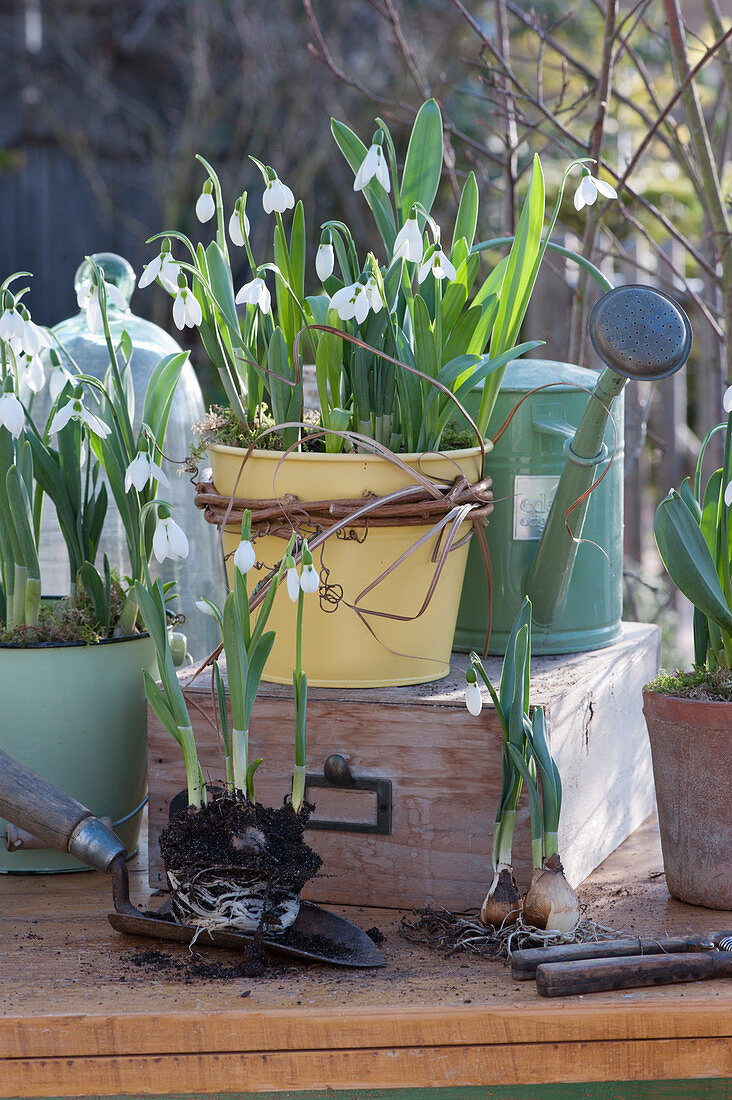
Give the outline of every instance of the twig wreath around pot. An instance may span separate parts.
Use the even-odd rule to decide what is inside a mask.
[[[644,689],[644,709],[651,745],[665,874],[669,892],[680,900],[717,909],[732,909],[732,816],[729,811],[732,782],[732,537],[732,386],[722,400],[727,419],[709,430],[701,445],[693,482],[686,478],[678,491],[673,488],[657,508],[654,526],[658,551],[673,582],[694,606],[694,670],[663,673]],[[703,485],[702,466],[710,439],[724,432],[724,463]]]
[[[544,178],[536,157],[511,250],[489,274],[481,273],[481,254],[491,242],[475,243],[479,204],[475,176],[466,175],[449,245],[431,212],[443,172],[443,129],[439,106],[431,99],[416,114],[401,172],[393,137],[381,118],[369,148],[342,122],[332,121],[332,134],[371,210],[384,249],[361,256],[348,226],[341,220],[324,221],[315,263],[320,292],[307,295],[305,210],[271,167],[253,158],[264,180],[263,211],[275,219],[272,260],[254,258],[244,192],[227,220],[217,173],[199,157],[209,175],[195,209],[201,221],[215,220],[215,237],[205,247],[176,232],[158,235],[162,245],[140,283],[158,280],[174,298],[174,320],[196,327],[224,386],[230,408],[213,410],[202,428],[201,450],[209,449],[213,478],[197,484],[197,501],[209,521],[221,527],[227,557],[238,541],[238,514],[251,507],[261,569],[273,577],[293,524],[316,552],[320,597],[306,611],[306,628],[313,645],[312,684],[351,686],[418,683],[446,676],[471,528],[481,532],[491,506],[490,482],[484,471],[487,425],[507,363],[541,341],[516,342],[571,169],[590,175],[583,161],[574,162],[565,172],[546,233]],[[287,683],[294,656],[294,612],[281,596],[272,609],[277,638],[265,672],[267,679]],[[312,424],[305,418],[298,346],[314,365],[320,409]],[[251,278],[236,292],[226,233],[232,244],[245,250]],[[478,415],[466,433],[463,399],[481,381],[485,385]],[[182,248],[185,259],[173,259],[171,241]],[[414,513],[415,502],[439,508]]]
[[[135,850],[146,788],[146,710],[141,668],[154,668],[154,650],[140,620],[134,585],[145,574],[151,557],[186,556],[187,540],[156,492],[169,481],[159,464],[173,396],[186,357],[185,353],[163,357],[150,376],[139,433],[133,430],[130,371],[134,348],[126,333],[114,344],[107,315],[107,302],[120,292],[104,280],[101,268],[89,260],[89,279],[79,298],[91,331],[104,339],[110,359],[105,381],[84,374],[52,333],[34,324],[24,304],[26,272],[12,275],[0,285],[0,690],[3,701],[2,747],[102,815],[110,815],[131,853]],[[55,508],[68,556],[70,596],[42,599],[39,551],[42,513],[47,498]],[[10,871],[81,870],[83,865],[71,857],[43,849],[8,825],[5,831],[9,855],[0,857],[0,869]],[[101,568],[96,565],[110,488],[124,525],[131,577],[115,576],[105,555]],[[33,418],[33,397],[48,383],[52,404],[46,423],[37,426]]]
[[[302,839],[311,808],[305,801],[307,678],[303,669],[303,612],[306,594],[316,591],[318,580],[306,542],[302,549],[302,568],[299,573],[292,554],[293,536],[254,623],[250,616],[246,576],[257,562],[251,540],[251,516],[244,515],[240,541],[233,558],[233,583],[222,610],[209,600],[200,601],[199,608],[214,617],[219,625],[226,662],[231,719],[227,709],[227,695],[216,660],[212,665],[224,754],[225,788],[210,794],[198,760],[192,725],[170,653],[161,582],[137,584],[138,598],[156,647],[161,685],[146,674],[146,689],[151,708],[182,748],[187,778],[188,808],[174,815],[159,839],[176,919],[201,931],[231,929],[274,936],[284,933],[297,919],[301,887],[319,870],[321,860]],[[274,632],[265,630],[278,587],[284,577],[287,595],[296,607],[296,661],[292,676],[295,698],[295,743],[292,794],[281,808],[264,807],[254,801],[255,774],[263,759],[249,759],[249,723],[264,665],[274,643]]]

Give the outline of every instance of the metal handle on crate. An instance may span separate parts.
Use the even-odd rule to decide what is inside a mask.
[[[346,832],[355,832],[385,835],[391,834],[392,802],[392,782],[386,779],[353,776],[346,760],[341,754],[333,753],[328,756],[324,763],[323,774],[307,773],[305,779],[306,788],[334,789],[358,791],[371,791],[375,792],[376,808],[376,821],[367,823],[338,820],[310,820],[307,828],[312,829]]]

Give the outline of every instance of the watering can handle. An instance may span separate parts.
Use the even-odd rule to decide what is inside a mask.
[[[68,852],[97,869],[107,871],[115,857],[125,852],[125,847],[111,829],[93,816],[87,808],[4,752],[0,749],[0,814],[8,820],[31,833],[51,847]]]

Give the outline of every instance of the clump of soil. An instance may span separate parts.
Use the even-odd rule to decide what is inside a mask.
[[[252,951],[245,956],[244,960],[231,964],[225,964],[215,961],[206,961],[197,957],[185,960],[168,955],[158,950],[150,949],[129,956],[131,964],[149,974],[161,975],[190,984],[194,979],[228,981],[262,976],[266,960],[261,952]]]
[[[159,838],[160,850],[167,870],[179,887],[172,892],[173,909],[178,920],[189,924],[192,919],[176,894],[196,891],[197,899],[204,895],[203,908],[209,911],[217,927],[224,927],[220,915],[237,889],[250,888],[254,882],[261,882],[264,901],[260,929],[267,931],[275,924],[289,897],[298,895],[307,881],[315,875],[321,866],[321,859],[302,839],[312,807],[306,805],[302,813],[295,813],[289,803],[279,808],[265,807],[228,794],[219,796],[197,810],[186,810],[175,815]],[[206,915],[202,915],[200,926],[207,927]]]

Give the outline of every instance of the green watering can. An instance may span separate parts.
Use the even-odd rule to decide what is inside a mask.
[[[486,529],[494,579],[489,652],[502,655],[524,595],[530,595],[533,607],[532,651],[540,655],[579,652],[611,645],[621,633],[623,550],[623,390],[627,379],[654,380],[674,374],[687,361],[692,345],[691,325],[683,309],[668,295],[645,286],[629,285],[612,290],[599,299],[588,321],[592,344],[607,368],[600,374],[574,365],[538,360],[517,360],[509,365],[488,432],[495,433],[520,399],[538,386],[552,385],[526,398],[487,458],[486,472],[492,476],[495,505]],[[455,650],[483,650],[489,616],[489,602],[484,568],[478,547],[472,544],[470,550],[454,643]],[[475,412],[481,398],[478,390],[468,409]],[[603,481],[582,501],[583,496],[604,473]]]

